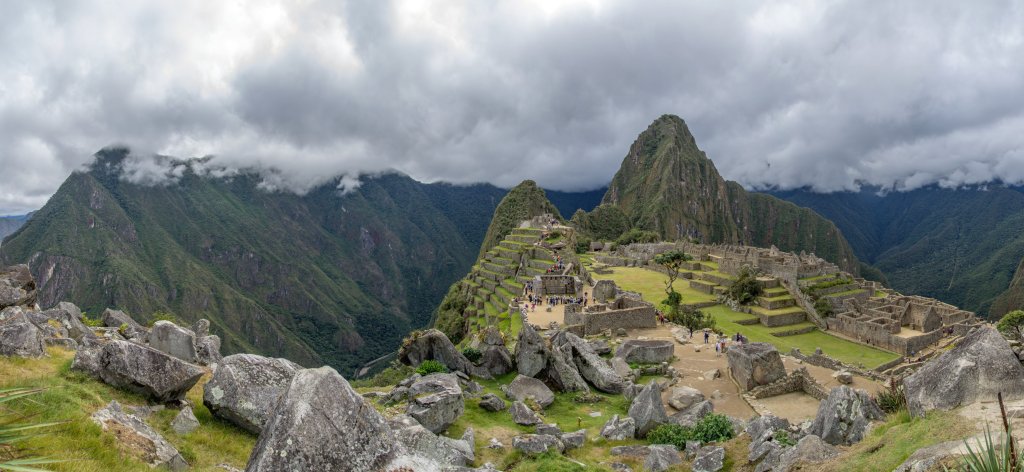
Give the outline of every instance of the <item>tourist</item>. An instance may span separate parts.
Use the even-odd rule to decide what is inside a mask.
[[[704,343],[707,344],[709,343],[710,334],[709,330],[705,328],[704,331]]]

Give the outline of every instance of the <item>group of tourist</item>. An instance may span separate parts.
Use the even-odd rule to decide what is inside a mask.
[[[733,337],[728,337],[714,333],[710,329],[706,328],[703,330],[704,342],[705,344],[709,344],[711,340],[712,334],[714,334],[716,338],[715,343],[716,356],[720,356],[727,351],[727,346],[730,341],[739,344],[745,344],[750,340],[738,332]]]

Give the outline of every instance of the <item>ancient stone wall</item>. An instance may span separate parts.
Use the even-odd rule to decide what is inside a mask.
[[[595,335],[607,329],[615,330],[621,328],[628,329],[651,328],[657,327],[657,320],[654,307],[650,306],[624,309],[585,314],[583,322],[585,335]]]
[[[535,287],[540,289],[539,296],[555,295],[556,296],[578,296],[581,292],[582,285],[577,277],[569,275],[541,275],[534,277]]]
[[[760,386],[751,390],[746,394],[755,399],[760,399],[772,397],[789,393],[800,392],[806,393],[818,400],[824,400],[828,395],[828,391],[807,372],[806,368],[802,367],[795,370],[788,375],[769,384]]]

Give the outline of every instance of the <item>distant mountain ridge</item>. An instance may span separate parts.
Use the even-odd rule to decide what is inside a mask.
[[[32,213],[31,211],[30,213],[22,215],[0,216],[0,242],[21,227],[31,217]]]

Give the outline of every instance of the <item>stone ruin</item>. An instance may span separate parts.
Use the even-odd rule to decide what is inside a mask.
[[[884,298],[875,298],[864,301],[853,299],[845,300],[841,311],[834,317],[827,320],[828,328],[863,343],[891,351],[906,356],[912,356],[947,335],[963,335],[971,327],[980,323],[973,313],[933,299],[924,297],[888,295]]]
[[[539,296],[580,296],[582,293],[583,285],[579,277],[571,275],[539,275],[534,277],[534,281],[535,293]]]
[[[594,288],[595,304],[584,307],[578,304],[570,304],[565,306],[564,321],[567,330],[579,336],[595,335],[607,330],[653,328],[657,327],[657,315],[653,304],[646,302],[630,293],[619,290],[612,281],[602,280]]]

